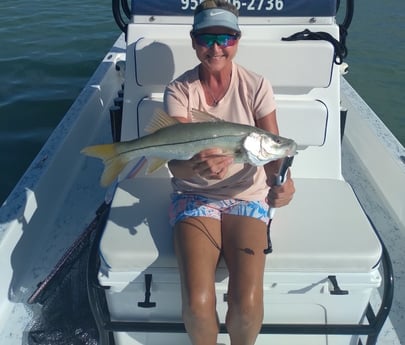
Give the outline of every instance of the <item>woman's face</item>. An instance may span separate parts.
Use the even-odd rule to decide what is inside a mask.
[[[201,30],[195,34],[191,34],[192,41],[192,45],[196,52],[197,57],[208,71],[212,73],[219,72],[230,65],[237,51],[239,40],[239,35],[232,30],[222,27],[212,27]],[[214,36],[219,35],[221,36]]]

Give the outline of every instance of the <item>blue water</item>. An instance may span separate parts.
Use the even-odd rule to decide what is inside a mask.
[[[0,5],[0,79],[0,164],[1,168],[0,189],[0,204],[4,200],[68,109],[99,63],[120,33],[111,16],[111,0],[71,0],[67,1],[57,0],[48,1],[42,0],[1,0]]]
[[[349,55],[347,60],[350,66],[350,72],[347,77],[349,81],[394,134],[404,146],[405,144],[405,15],[405,0],[357,0],[355,3],[356,13],[349,31],[348,40]]]
[[[59,122],[119,33],[111,14],[111,0],[51,0],[1,0],[0,5],[0,79],[0,164],[1,168],[0,189],[0,203],[5,199],[54,128]],[[349,32],[348,40],[350,72],[347,78],[403,144],[405,144],[405,96],[405,0],[356,0],[356,14]]]

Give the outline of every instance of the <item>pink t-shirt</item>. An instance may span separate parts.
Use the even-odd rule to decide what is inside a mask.
[[[207,105],[203,89],[199,79],[198,66],[186,72],[167,86],[164,98],[165,110],[169,115],[191,119],[191,110],[196,109],[210,113],[223,120],[238,123],[254,126],[255,121],[273,112],[276,108],[273,91],[269,82],[261,76],[244,68],[233,62],[230,86],[226,93],[216,106]],[[208,180],[199,175],[187,180],[172,178],[172,184],[175,192],[196,194],[215,199],[227,199],[231,198],[245,200],[262,200],[267,196],[268,188],[266,184],[266,177],[263,167],[257,167],[246,164],[233,164],[229,169],[227,175],[221,180]]]

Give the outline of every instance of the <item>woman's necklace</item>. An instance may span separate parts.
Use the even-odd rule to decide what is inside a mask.
[[[206,86],[206,90],[207,90],[213,102],[213,106],[217,106],[220,100],[220,98],[218,99],[216,99],[208,86]]]
[[[230,85],[231,77],[231,75],[230,75],[228,80],[226,88],[220,93],[219,94],[218,98],[215,97],[210,88],[206,82],[202,82],[203,86],[205,86],[205,89],[211,98],[213,103],[212,106],[216,107],[219,103],[226,93]]]

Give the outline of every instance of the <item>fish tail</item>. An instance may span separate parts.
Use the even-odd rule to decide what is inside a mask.
[[[112,183],[115,179],[125,167],[129,161],[125,156],[119,154],[117,150],[117,144],[105,144],[101,145],[90,146],[85,148],[80,152],[86,155],[101,159],[105,166],[103,173],[101,177],[101,185],[105,187]]]

